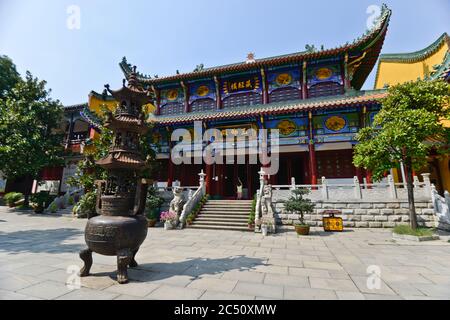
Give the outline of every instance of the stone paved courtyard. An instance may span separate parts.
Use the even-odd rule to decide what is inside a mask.
[[[86,220],[77,220],[67,216],[34,215],[0,207],[0,299],[238,299],[450,299],[450,244],[445,234],[441,241],[426,244],[392,243],[389,230],[375,229],[362,229],[348,230],[343,233],[328,234],[314,228],[311,236],[299,237],[291,230],[266,238],[252,233],[228,231],[206,231],[199,230],[165,231],[160,228],[149,229],[149,235],[137,257],[140,267],[129,272],[131,283],[119,286],[115,281],[115,258],[94,255],[93,275],[82,279],[82,289],[69,289],[65,284],[70,276],[66,269],[73,265],[82,267],[78,252],[84,245],[83,232]],[[367,268],[372,265],[380,267],[382,281],[379,289],[369,289],[367,285]]]

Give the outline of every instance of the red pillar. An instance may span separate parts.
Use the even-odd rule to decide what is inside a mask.
[[[310,110],[309,115],[309,119],[308,123],[309,129],[309,170],[310,168],[309,174],[311,181],[311,185],[316,185],[318,180],[317,173],[317,165],[315,149],[314,141],[313,124],[312,112]]]
[[[371,184],[372,182],[372,174],[370,170],[366,170],[366,178],[367,184]]]
[[[309,174],[311,179],[311,183],[312,185],[316,185],[318,180],[317,177],[317,163],[316,158],[315,147],[312,141],[311,141],[309,145],[309,167],[310,171]]]
[[[302,99],[307,99],[307,62],[305,61],[303,62],[302,75]]]
[[[211,195],[212,191],[212,165],[208,165],[207,163],[206,168],[206,193],[210,195]]]
[[[167,183],[168,187],[172,187],[174,171],[174,165],[169,157],[168,162],[168,179]]]

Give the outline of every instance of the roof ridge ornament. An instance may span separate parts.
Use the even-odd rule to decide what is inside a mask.
[[[256,62],[255,58],[255,54],[252,52],[251,52],[247,54],[246,62],[247,64],[251,63],[255,63]]]

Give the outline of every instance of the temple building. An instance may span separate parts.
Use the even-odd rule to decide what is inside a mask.
[[[134,72],[131,64],[124,58],[119,65],[126,79],[134,75],[142,86],[153,91],[156,99],[154,108],[148,110],[148,121],[154,124],[153,134],[154,146],[161,169],[155,179],[160,186],[169,187],[176,185],[187,186],[198,186],[198,173],[202,170],[207,174],[207,193],[219,198],[231,199],[236,197],[238,183],[242,185],[244,198],[251,199],[259,186],[258,173],[262,166],[248,162],[251,155],[245,150],[245,164],[227,163],[208,164],[194,160],[194,153],[185,152],[191,157],[191,164],[175,165],[171,159],[171,152],[180,141],[171,141],[171,134],[178,129],[186,129],[190,132],[194,132],[194,122],[200,121],[203,131],[213,127],[226,134],[228,129],[245,130],[278,129],[280,134],[279,145],[279,173],[268,176],[270,184],[281,186],[290,185],[294,178],[296,184],[313,185],[320,184],[322,176],[330,183],[349,183],[356,175],[360,183],[372,183],[370,171],[356,168],[352,161],[357,132],[362,128],[371,124],[375,115],[381,108],[380,99],[387,95],[385,86],[419,78],[440,78],[448,80],[449,72],[448,36],[444,34],[436,43],[418,53],[399,55],[380,55],[391,16],[391,10],[383,6],[381,14],[372,28],[356,40],[332,49],[317,49],[313,46],[306,46],[306,51],[259,59],[251,52],[243,62],[209,68],[199,65],[191,72],[162,77],[152,77]],[[88,104],[67,108],[67,113],[75,108],[80,116],[70,117],[67,146],[76,152],[89,150],[91,142],[100,134],[102,108],[112,109],[122,102],[116,101],[106,91],[101,94],[90,92]],[[450,188],[448,161],[431,157],[432,179],[440,191]],[[362,86],[380,58],[374,90],[361,90]],[[402,176],[394,168],[393,172],[400,181]],[[408,67],[415,69],[407,72]]]

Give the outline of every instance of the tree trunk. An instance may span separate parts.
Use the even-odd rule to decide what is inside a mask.
[[[24,191],[24,205],[25,207],[29,206],[29,202],[31,193],[32,193],[33,177],[30,175],[26,175],[25,178],[26,184],[25,182],[26,187]]]
[[[407,188],[408,200],[409,208],[410,224],[412,229],[414,230],[418,228],[417,219],[415,205],[414,195],[413,176],[412,163],[411,158],[407,158],[406,160],[405,167],[407,183]]]

